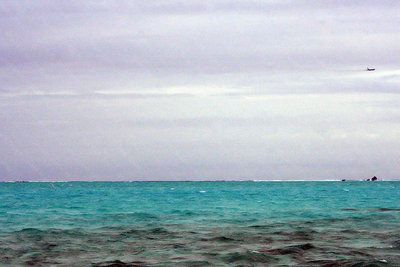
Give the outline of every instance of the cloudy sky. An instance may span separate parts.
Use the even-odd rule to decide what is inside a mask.
[[[0,180],[173,180],[248,179],[360,179],[375,176],[387,179],[400,179],[400,1],[379,1],[239,0],[163,0],[98,1],[64,0],[2,0],[0,6]],[[373,73],[365,71],[367,66],[377,68]]]

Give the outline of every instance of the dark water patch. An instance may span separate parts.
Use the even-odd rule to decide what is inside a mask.
[[[208,261],[202,261],[198,260],[200,261],[184,261],[181,263],[176,265],[179,266],[186,266],[195,267],[210,266],[214,266]]]
[[[116,223],[117,222],[158,222],[162,219],[160,217],[156,215],[151,213],[141,212],[135,212],[131,213],[114,213],[106,214],[108,213],[103,213],[99,216],[99,220],[103,222],[103,223],[110,222]]]
[[[133,238],[131,237],[135,238],[139,237],[143,235],[143,231],[136,229],[131,229],[129,230],[125,230],[120,233],[118,233],[119,237],[124,238]]]
[[[44,231],[38,229],[32,228],[26,228],[19,231],[15,232],[16,236],[16,239],[20,241],[41,241],[43,238],[47,233]]]
[[[280,260],[274,257],[275,256],[268,255],[268,254],[256,251],[246,251],[244,252],[234,252],[226,254],[223,258],[224,261],[230,263],[241,263],[245,264],[258,263],[275,263],[279,261]]]
[[[101,227],[94,229],[92,229],[92,232],[119,232],[132,229],[131,227],[121,226],[104,226],[106,227]]]
[[[172,232],[170,232],[164,228],[160,227],[158,227],[156,228],[150,229],[149,232],[153,234],[169,234]]]
[[[268,233],[266,233],[259,231],[250,230],[246,227],[241,227],[237,228],[229,229],[220,228],[210,232],[194,234],[190,234],[190,239],[194,242],[199,241],[225,244],[226,243],[235,243],[239,245],[245,244],[249,244],[268,243],[272,242],[273,240],[272,236]],[[185,233],[182,233],[182,236],[185,236]]]
[[[400,250],[400,239],[398,240],[397,240],[392,243],[392,247],[395,249],[396,249]]]
[[[266,225],[251,225],[247,227],[250,227],[248,228],[263,229],[268,229],[268,226]]]
[[[46,229],[26,228],[21,230],[13,232],[18,236],[22,236],[26,237],[33,236],[67,236],[74,237],[87,235],[88,231],[79,228],[69,229],[52,229],[54,228]]]
[[[373,260],[361,260],[357,261],[350,261],[345,263],[345,266],[354,267],[378,267],[391,266],[386,263],[383,263],[379,261]]]
[[[210,241],[225,242],[235,242],[236,240],[232,238],[224,236],[220,236],[212,238],[211,237]]]
[[[316,248],[313,244],[309,243],[305,243],[305,244],[294,245],[285,247],[267,250],[264,250],[263,252],[269,255],[280,255],[297,254],[301,254],[308,250],[314,249]]]
[[[353,235],[359,233],[357,230],[351,229],[343,229],[345,230],[340,230],[339,232],[344,234],[348,234]]]
[[[54,250],[57,246],[57,244],[53,243],[49,243],[45,242],[40,245],[41,250],[45,251],[46,253],[50,253],[51,251],[55,251]]]
[[[312,266],[329,267],[345,267],[346,265],[345,266],[346,261],[344,260],[312,260],[307,262],[307,265]]]
[[[169,244],[175,249],[183,249],[187,246],[185,244],[181,243],[171,243],[173,244]]]
[[[21,261],[25,264],[23,265],[32,266],[45,266],[57,264],[59,263],[53,260],[48,260],[46,255],[42,253],[36,252],[30,252],[32,253],[27,253],[22,256],[21,259]]]
[[[141,267],[150,266],[145,262],[139,261],[129,262],[129,263],[118,260],[112,260],[114,261],[109,261],[97,263],[92,264],[93,267]]]
[[[172,257],[171,260],[175,260],[180,261],[188,259],[186,257],[178,256],[176,257]]]
[[[156,227],[156,228],[145,230],[142,232],[142,236],[148,239],[153,240],[165,239],[174,238],[175,236],[174,232],[169,231],[166,229],[162,227]]]
[[[310,229],[306,230],[301,230],[295,231],[292,233],[290,233],[290,237],[291,236],[293,240],[312,240],[314,235],[316,234],[316,231],[312,230],[313,229]]]
[[[199,213],[191,210],[171,210],[170,213],[176,215],[181,215],[187,217],[195,216],[204,215],[203,213]]]
[[[373,257],[375,252],[380,248],[378,248],[374,246],[370,245],[370,246],[362,248],[355,249],[351,247],[347,249],[349,255],[357,256],[368,257]]]
[[[305,230],[293,230],[279,231],[275,231],[271,233],[275,238],[276,239],[280,240],[295,241],[310,241],[314,239],[314,237],[317,233],[317,232],[311,229]]]
[[[17,232],[21,233],[34,234],[43,232],[44,231],[34,228],[25,228]]]
[[[258,219],[256,218],[240,218],[230,219],[224,218],[226,219],[220,219],[216,221],[226,224],[241,225],[245,224],[254,223],[258,221]]]
[[[175,231],[171,231],[164,227],[155,227],[151,228],[143,227],[138,228],[122,227],[105,227],[92,231],[92,235],[108,236],[112,241],[121,241],[127,239],[164,239],[173,238],[177,235]]]
[[[146,219],[153,220],[158,220],[160,219],[157,215],[149,213],[143,212],[133,212],[135,213],[120,214],[122,215],[129,216],[127,217],[141,219],[148,220]]]
[[[91,238],[96,237],[93,235],[91,235],[87,232],[80,229],[57,230],[57,229],[40,230],[38,229],[30,228],[19,231],[10,234],[7,238],[8,242],[13,243],[17,243],[28,246],[33,246],[37,248],[42,250],[47,251],[53,250],[56,246],[61,245],[66,245],[79,241],[86,243]]]

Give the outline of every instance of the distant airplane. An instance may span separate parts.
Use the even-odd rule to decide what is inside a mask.
[[[375,68],[371,68],[367,67],[367,71],[375,71]]]

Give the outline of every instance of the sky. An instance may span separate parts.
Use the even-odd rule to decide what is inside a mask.
[[[165,0],[95,1],[61,0],[2,0],[0,6],[0,181],[26,180],[39,181],[96,180],[283,180],[363,179],[375,176],[382,179],[400,179],[400,1],[378,1],[240,0]],[[376,68],[374,72],[366,72],[366,66]]]

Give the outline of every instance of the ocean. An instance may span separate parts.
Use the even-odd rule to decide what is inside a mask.
[[[400,266],[400,182],[381,181],[375,182],[259,182],[248,181],[244,182],[112,182],[0,183],[0,266],[225,266]]]

